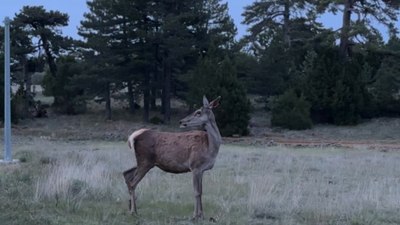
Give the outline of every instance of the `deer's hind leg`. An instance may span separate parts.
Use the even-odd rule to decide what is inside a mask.
[[[130,194],[129,207],[129,211],[132,212],[132,204],[134,196],[133,196],[131,192],[132,192],[132,187],[130,186],[130,182],[134,179],[137,167],[134,167],[130,169],[123,172],[123,175],[125,179],[125,182],[128,188],[128,190]]]
[[[137,214],[136,200],[135,195],[135,190],[138,184],[149,170],[153,167],[153,165],[149,165],[145,164],[146,165],[138,165],[138,166],[126,171],[124,173],[126,183],[127,183],[130,194],[130,201],[129,210],[132,214],[133,213]],[[125,173],[127,171],[126,175],[125,177]]]
[[[128,191],[130,188],[129,183],[134,177],[135,172],[137,168],[138,167],[134,167],[130,169],[123,172],[124,180],[125,178],[125,183],[126,183],[128,187]]]

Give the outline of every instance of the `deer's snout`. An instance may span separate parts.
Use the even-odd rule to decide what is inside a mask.
[[[179,123],[180,124],[180,128],[184,128],[187,127],[187,123],[183,120],[180,120]]]

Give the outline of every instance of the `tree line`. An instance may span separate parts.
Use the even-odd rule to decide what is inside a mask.
[[[76,114],[85,112],[87,101],[96,96],[105,101],[105,119],[112,119],[111,100],[118,98],[126,100],[129,112],[136,113],[140,99],[144,122],[150,122],[150,111],[160,111],[163,116],[162,121],[168,123],[171,118],[171,98],[183,99],[191,109],[201,102],[202,95],[222,96],[221,108],[216,115],[223,135],[247,134],[251,106],[246,95],[251,94],[262,96],[268,110],[272,112],[272,124],[293,129],[303,129],[311,127],[313,123],[355,124],[366,118],[381,116],[398,116],[400,112],[399,74],[400,42],[395,24],[399,11],[399,3],[395,1],[346,0],[302,1],[285,0],[281,1],[264,0],[256,1],[244,8],[243,21],[249,28],[247,34],[239,40],[235,39],[237,33],[235,25],[228,12],[228,4],[221,0],[164,0],[150,1],[128,0],[94,0],[87,2],[89,12],[85,13],[78,30],[81,40],[75,40],[61,34],[60,28],[68,25],[69,15],[58,11],[49,11],[40,6],[25,6],[14,17],[11,24],[13,82],[21,85],[13,98],[16,103],[13,111],[20,117],[29,117],[29,107],[35,104],[31,91],[32,75],[36,72],[46,72],[42,83],[45,95],[54,96],[53,108],[61,113]],[[318,17],[329,12],[342,21],[341,29],[333,30],[318,21]],[[387,27],[390,39],[386,42],[374,24],[381,24]]]

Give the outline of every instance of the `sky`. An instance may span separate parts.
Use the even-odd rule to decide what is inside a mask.
[[[83,14],[88,11],[86,4],[86,0],[0,0],[0,18],[2,22],[6,16],[10,17],[12,19],[16,13],[17,13],[21,10],[23,6],[28,5],[43,5],[46,9],[51,10],[57,10],[61,12],[67,13],[70,17],[69,25],[67,28],[63,28],[63,33],[74,38],[78,38],[77,31],[77,27],[80,27],[80,22],[83,18]],[[240,24],[242,20],[241,14],[244,6],[251,4],[254,0],[228,0],[229,10],[231,15],[234,20],[237,27],[239,36],[243,36],[246,32],[246,28],[244,25]]]
[[[28,5],[32,6],[43,5],[48,10],[57,10],[61,12],[66,13],[70,16],[69,26],[62,29],[64,35],[70,36],[76,39],[80,37],[77,34],[77,29],[80,25],[80,22],[83,18],[83,14],[88,11],[86,4],[86,0],[0,0],[0,19],[3,26],[4,17],[8,16],[12,19],[22,8],[23,6]],[[229,7],[229,12],[232,18],[233,18],[238,29],[238,39],[246,33],[246,26],[241,23],[243,19],[241,15],[245,6],[250,4],[256,0],[227,0]],[[329,15],[325,15],[320,18],[320,21],[324,23],[325,26],[335,29],[339,29],[341,21],[338,16]],[[387,37],[386,31],[382,29],[383,35]],[[396,24],[400,27],[400,21]]]

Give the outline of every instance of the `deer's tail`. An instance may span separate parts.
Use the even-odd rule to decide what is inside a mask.
[[[133,149],[134,145],[134,142],[136,138],[144,132],[150,129],[140,129],[135,131],[128,137],[128,145],[130,149]]]

